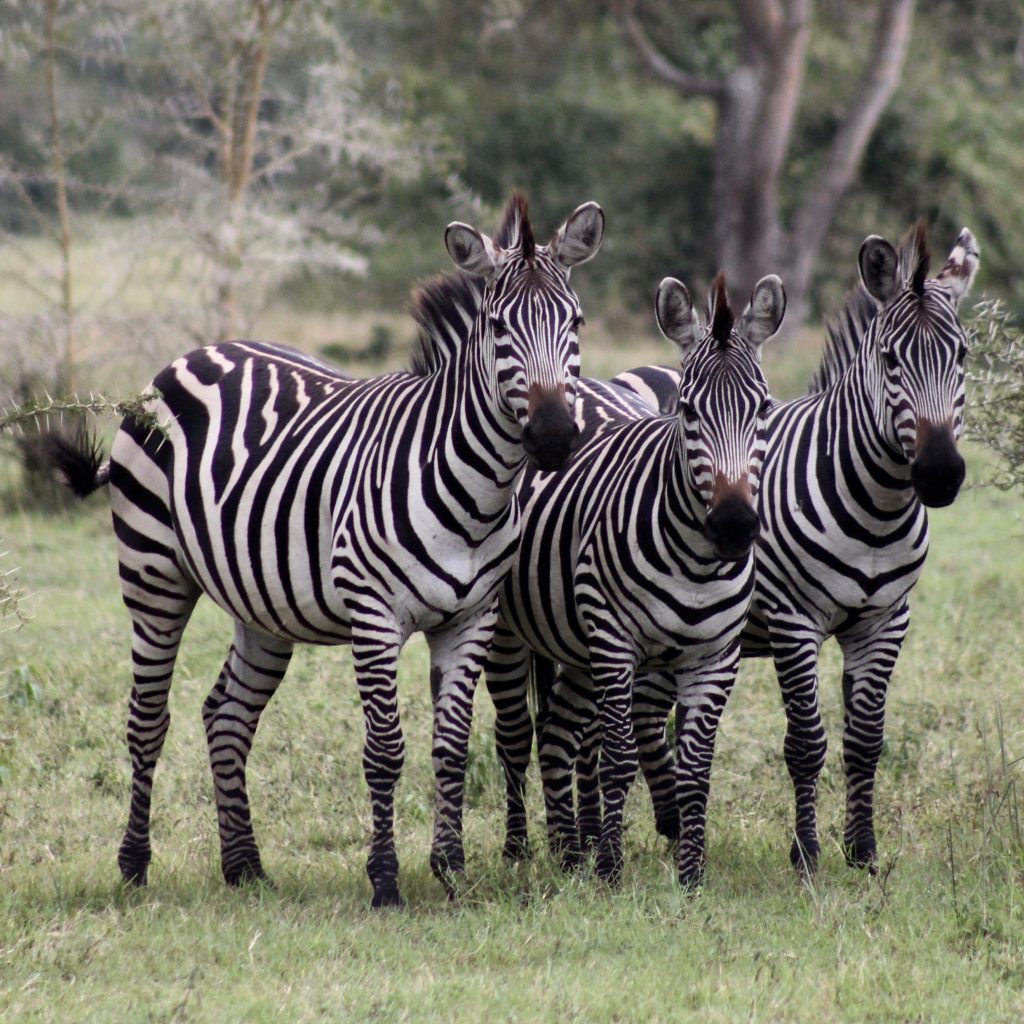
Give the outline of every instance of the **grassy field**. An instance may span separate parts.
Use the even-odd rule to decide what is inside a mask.
[[[148,890],[128,891],[119,884],[115,855],[127,811],[129,769],[123,734],[129,686],[127,615],[120,604],[113,539],[102,494],[74,514],[40,515],[8,499],[0,512],[0,539],[16,556],[33,621],[17,632],[0,633],[0,1021],[737,1021],[1017,1021],[1024,1017],[1024,846],[1018,757],[1024,756],[1024,524],[1021,498],[973,489],[933,518],[933,551],[913,601],[914,623],[892,687],[878,794],[880,870],[874,877],[846,869],[839,847],[843,800],[838,658],[832,643],[823,656],[823,704],[833,744],[821,785],[822,867],[812,886],[799,885],[788,863],[791,791],[782,757],[783,713],[768,666],[746,664],[721,726],[710,805],[708,885],[694,898],[677,891],[672,853],[653,831],[646,793],[637,785],[630,799],[625,886],[609,893],[590,877],[562,877],[543,852],[519,870],[500,863],[502,788],[486,694],[478,696],[466,820],[470,889],[459,905],[449,905],[427,867],[432,801],[426,649],[417,639],[404,652],[400,684],[408,757],[396,804],[405,912],[371,914],[364,866],[370,810],[360,769],[362,723],[347,649],[300,649],[261,726],[248,772],[257,832],[276,890],[229,891],[220,883],[215,817],[199,709],[231,640],[229,622],[208,603],[201,604],[185,639],[171,700],[172,724],[154,787],[154,858]],[[629,352],[589,348],[589,372],[599,374],[668,354],[654,342]],[[807,367],[792,355],[768,369],[776,393],[798,391]],[[534,838],[541,836],[536,777],[531,786]]]

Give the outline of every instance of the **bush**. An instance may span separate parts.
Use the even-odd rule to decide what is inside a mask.
[[[985,300],[976,305],[968,322],[968,329],[971,336],[971,361],[968,379],[973,391],[968,413],[968,435],[983,443],[999,456],[998,467],[989,482],[1003,489],[1024,488],[1024,334],[1012,315],[999,300]]]

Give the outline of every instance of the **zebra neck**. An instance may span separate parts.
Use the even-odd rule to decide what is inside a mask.
[[[692,548],[692,534],[703,536],[701,531],[707,514],[704,502],[692,479],[682,422],[679,417],[673,416],[665,422],[671,429],[665,429],[662,451],[665,479],[659,510],[666,522],[674,525],[682,531],[686,545]]]
[[[824,395],[818,442],[818,465],[830,467],[837,486],[864,508],[873,507],[884,515],[903,510],[917,501],[910,480],[910,467],[885,422],[882,378],[869,347],[865,346],[852,366]]]
[[[464,358],[457,359],[439,381],[442,390],[438,413],[448,406],[452,411],[438,432],[432,462],[434,474],[442,478],[437,482],[446,491],[460,490],[473,518],[485,528],[509,509],[525,459],[518,425],[501,406],[492,368],[481,350],[483,346],[472,344]]]

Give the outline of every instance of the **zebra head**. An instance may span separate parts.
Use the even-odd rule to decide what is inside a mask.
[[[576,209],[547,245],[536,245],[524,198],[516,193],[508,205],[501,229],[494,240],[466,224],[454,223],[448,226],[444,241],[457,267],[486,281],[474,331],[492,353],[498,405],[519,431],[526,456],[542,470],[563,468],[578,443],[579,433],[573,415],[580,365],[578,333],[584,322],[577,297],[568,282],[571,268],[590,259],[599,249],[604,233],[604,215],[597,203],[587,203]]]
[[[925,222],[920,220],[902,241],[898,251],[881,237],[871,236],[862,244],[859,259],[862,282],[879,306],[868,337],[872,338],[882,381],[881,426],[890,444],[909,462],[913,489],[925,506],[944,507],[955,499],[965,476],[965,463],[956,446],[961,434],[964,399],[964,365],[968,338],[957,316],[958,305],[970,285],[979,263],[979,251],[970,230],[963,229],[938,276],[928,280],[929,260]]]
[[[659,286],[656,303],[659,328],[679,349],[682,366],[678,410],[681,433],[686,448],[688,481],[704,513],[703,532],[719,559],[735,560],[747,557],[760,531],[756,500],[765,448],[765,422],[771,399],[760,365],[760,346],[777,331],[785,312],[786,296],[780,279],[772,274],[759,281],[742,316],[737,321],[729,305],[723,273],[718,274],[711,287],[706,325],[701,326],[684,284],[668,277]]]

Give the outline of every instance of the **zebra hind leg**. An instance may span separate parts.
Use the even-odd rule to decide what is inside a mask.
[[[652,798],[657,832],[671,841],[679,838],[679,812],[676,797],[675,763],[672,750],[666,740],[666,724],[675,701],[676,685],[673,675],[667,671],[639,677],[634,681],[633,728],[636,739],[640,767]],[[677,711],[677,725],[681,722],[683,711]]]
[[[497,754],[505,775],[506,787],[506,834],[502,854],[507,861],[520,862],[530,857],[525,800],[525,777],[532,749],[534,732],[527,696],[530,665],[529,651],[516,635],[499,623],[488,657],[485,672],[486,685],[495,709],[495,737]]]
[[[583,728],[597,713],[593,685],[588,674],[563,669],[558,674],[543,714],[538,716],[537,726],[539,759],[545,803],[549,849],[564,871],[572,871],[582,863],[572,791],[573,772]]]
[[[597,853],[596,868],[598,876],[613,886],[620,884],[623,867],[622,837],[624,805],[628,791],[637,770],[637,752],[631,726],[632,680],[632,665],[612,663],[607,665],[594,664],[594,684],[598,697],[602,737],[599,772],[603,809],[602,831]]]
[[[718,725],[735,681],[739,662],[739,643],[717,664],[705,666],[689,678],[680,681],[676,729],[676,800],[679,810],[679,838],[677,855],[678,879],[683,889],[695,889],[703,882],[706,860],[706,822],[711,770]]]
[[[169,727],[168,698],[174,666],[182,635],[196,600],[194,595],[166,595],[161,609],[144,611],[135,593],[131,604],[133,623],[132,659],[134,680],[129,703],[127,738],[132,767],[132,783],[128,823],[118,853],[118,866],[125,881],[136,886],[146,886],[151,858],[150,825],[153,774]],[[122,580],[130,571],[122,564]]]
[[[203,716],[214,783],[220,837],[222,874],[227,884],[233,886],[253,881],[267,881],[253,830],[246,784],[245,768],[261,713],[281,682],[290,660],[293,644],[254,631],[238,623],[234,640],[217,682],[204,703]]]
[[[431,685],[434,709],[432,755],[436,786],[435,822],[430,861],[431,870],[444,887],[449,899],[456,899],[463,888],[465,857],[463,841],[463,813],[466,771],[475,689],[495,633],[497,611],[496,602],[483,612],[441,632],[427,634],[431,655]]]

